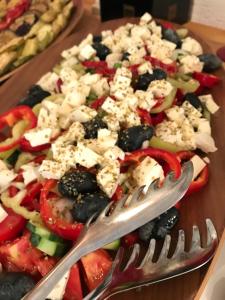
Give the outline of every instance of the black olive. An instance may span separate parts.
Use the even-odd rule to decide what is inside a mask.
[[[166,28],[162,28],[162,35],[163,39],[165,39],[177,45],[177,48],[180,48],[182,43],[181,39],[180,38],[176,32],[176,31],[173,30],[169,28],[168,29]]]
[[[95,35],[97,36],[93,36],[93,42],[96,43],[101,43],[102,39],[102,36],[100,35]]]
[[[15,273],[9,272],[7,273],[0,273],[0,300],[19,300],[35,286],[35,283],[33,279],[29,275],[22,273],[19,272]]]
[[[161,215],[160,216],[157,221],[153,230],[152,237],[156,239],[163,239],[171,230],[176,224],[178,222],[179,218],[179,214],[178,210],[174,207],[172,207],[166,212]]]
[[[93,43],[92,46],[96,51],[97,52],[96,54],[99,58],[101,60],[105,60],[107,56],[108,55],[112,52],[111,51],[108,47],[101,43]]]
[[[23,36],[27,34],[30,30],[32,26],[32,25],[26,22],[25,22],[22,24],[16,29],[15,34],[18,36]]]
[[[85,139],[92,139],[97,138],[97,134],[99,129],[107,128],[107,124],[99,117],[98,116],[96,117],[90,121],[83,123],[83,126],[85,130]]]
[[[126,152],[130,152],[139,149],[142,145],[144,141],[149,140],[150,140],[153,135],[154,131],[153,127],[152,127],[145,125],[140,125],[138,126],[130,127],[130,128],[123,130],[119,132],[117,144],[122,150]]]
[[[200,100],[197,95],[196,95],[193,93],[187,93],[184,97],[184,99],[190,103],[190,104],[201,112],[203,111],[203,106]]]
[[[142,226],[138,229],[138,233],[140,240],[144,241],[145,242],[149,241],[152,236],[153,232],[157,219],[155,219],[151,221]]]
[[[30,107],[34,107],[35,105],[39,103],[45,98],[51,95],[48,91],[43,90],[39,85],[33,85],[29,90],[27,96],[19,102],[19,105],[26,105]]]
[[[208,54],[203,54],[198,56],[201,62],[202,61],[204,64],[203,71],[208,72],[212,72],[216,70],[222,66],[222,61],[217,55],[210,53],[206,53]]]
[[[167,73],[163,70],[159,68],[157,68],[153,70],[153,75],[155,80],[162,80],[167,78]]]
[[[94,193],[89,193],[81,195],[79,195],[75,201],[74,206],[72,210],[72,215],[75,221],[85,223],[93,214],[97,214],[98,215],[108,204],[110,200],[106,195],[101,192],[96,192]]]
[[[128,52],[124,52],[122,55],[122,56],[121,60],[124,61],[125,60],[129,60],[130,53]]]
[[[143,91],[147,90],[148,87],[150,83],[154,80],[155,80],[154,75],[147,72],[143,74],[138,77],[136,85],[135,89],[136,88],[138,90],[145,90]]]
[[[61,194],[66,197],[71,198],[75,198],[79,193],[83,193],[94,192],[98,190],[98,186],[96,180],[96,176],[93,174],[89,172],[83,171],[74,171],[72,172],[66,173],[59,181],[58,185],[58,189]]]

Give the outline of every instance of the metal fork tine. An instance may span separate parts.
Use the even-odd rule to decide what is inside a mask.
[[[163,246],[161,250],[160,255],[157,262],[161,262],[163,260],[167,260],[168,258],[168,254],[170,247],[171,240],[171,236],[170,235],[166,235],[163,245]]]
[[[98,216],[97,220],[96,221],[96,222],[100,221],[105,218],[105,217],[109,211],[112,206],[112,204],[115,202],[111,201],[104,209]]]
[[[138,201],[139,199],[140,201],[140,196],[141,196],[143,191],[145,187],[146,186],[142,186],[138,188],[134,190],[134,191],[128,205],[130,205]]]
[[[139,267],[139,268],[143,268],[145,264],[150,264],[148,263],[152,262],[153,257],[155,252],[156,241],[155,239],[151,239],[149,245],[148,249],[145,256],[142,261]]]
[[[136,263],[139,257],[140,251],[140,245],[138,244],[134,244],[132,252],[128,262],[127,263],[124,269],[124,270],[128,269],[131,265],[134,266],[135,266]]]
[[[121,200],[117,201],[114,210],[113,208],[113,212],[112,215],[117,214],[122,208],[126,202],[129,196],[130,195],[125,195]]]
[[[166,187],[171,185],[171,182],[174,182],[175,178],[175,176],[174,172],[170,172],[165,178],[164,182],[163,183],[163,187]]]
[[[192,242],[190,250],[190,252],[195,251],[200,248],[201,248],[201,241],[200,234],[198,226],[194,225],[193,228],[192,238]]]
[[[180,229],[182,230],[179,230],[179,232],[177,244],[176,248],[172,257],[172,258],[176,258],[179,254],[184,252],[185,250],[185,235],[184,230]]]
[[[207,235],[207,247],[208,247],[215,241],[217,241],[217,233],[215,228],[211,220],[210,219],[206,219]]]

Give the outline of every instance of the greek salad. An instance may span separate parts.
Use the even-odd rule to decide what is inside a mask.
[[[0,299],[19,299],[34,286],[37,281],[51,270],[57,262],[70,248],[78,237],[85,223],[93,213],[98,213],[111,201],[120,201],[123,195],[131,193],[136,186],[148,186],[157,179],[163,181],[166,174],[172,170],[177,178],[180,174],[182,161],[192,160],[194,167],[193,180],[185,197],[204,188],[209,178],[209,161],[207,154],[217,150],[211,131],[210,118],[219,108],[209,90],[221,81],[216,75],[208,74],[221,66],[221,62],[214,54],[208,53],[204,54],[201,44],[195,39],[189,36],[186,29],[176,29],[167,22],[158,23],[146,12],[140,19],[139,24],[126,24],[113,31],[109,30],[103,31],[97,37],[90,34],[78,45],[63,51],[61,61],[28,90],[27,94],[16,107],[0,115],[1,140],[0,145],[0,259],[2,270],[0,277]],[[58,300],[82,299],[85,294],[98,286],[112,265],[111,253],[121,245],[128,248],[136,242],[147,243],[152,237],[162,240],[179,220],[179,208],[185,200],[137,230],[110,244],[84,257],[62,279],[47,299]]]

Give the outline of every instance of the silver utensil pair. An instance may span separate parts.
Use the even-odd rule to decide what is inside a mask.
[[[96,250],[109,243],[132,231],[158,216],[173,206],[182,198],[192,181],[193,169],[192,162],[184,163],[181,176],[176,180],[172,174],[167,175],[162,186],[159,187],[159,182],[155,181],[149,188],[145,194],[142,193],[144,187],[135,190],[135,191],[129,199],[129,205],[127,202],[128,196],[125,197],[112,208],[113,204],[111,202],[104,210],[92,224],[93,218],[87,223],[81,235],[74,246],[49,274],[42,279],[30,293],[23,298],[23,300],[41,300],[46,298],[55,285],[72,266],[77,261],[83,256],[91,252]]]

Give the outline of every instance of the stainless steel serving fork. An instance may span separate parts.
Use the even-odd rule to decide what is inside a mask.
[[[91,223],[94,217],[86,224],[82,233],[74,246],[67,254],[57,265],[57,266],[44,277],[30,293],[23,298],[23,300],[40,300],[45,299],[56,284],[62,277],[72,266],[76,262],[83,256],[91,252],[96,250],[109,243],[134,230],[163,213],[176,204],[183,196],[187,190],[192,180],[193,172],[193,167],[191,162],[188,162],[183,165],[181,174],[179,178],[175,179],[173,174],[171,173],[167,175],[162,185],[157,181],[150,185],[146,193],[143,193],[144,187],[136,189],[133,194],[125,197],[121,200],[117,202],[115,206],[111,203],[107,206],[94,222]],[[129,204],[127,201],[129,198]]]
[[[183,230],[179,230],[177,245],[172,257],[168,258],[168,254],[170,249],[171,237],[167,235],[160,253],[156,262],[153,262],[153,258],[155,251],[156,241],[151,238],[148,249],[142,261],[138,264],[137,263],[140,257],[140,244],[135,244],[129,259],[125,267],[121,270],[121,266],[124,256],[124,248],[119,249],[110,271],[100,286],[99,286],[84,298],[84,300],[89,300],[106,299],[115,294],[139,287],[148,285],[175,277],[189,272],[201,267],[209,261],[213,256],[217,247],[218,242],[217,238],[217,234],[211,219],[206,219],[207,235],[207,243],[205,247],[201,246],[201,240],[199,230],[197,226],[193,226],[193,230],[191,246],[189,251],[185,251],[185,235]]]

